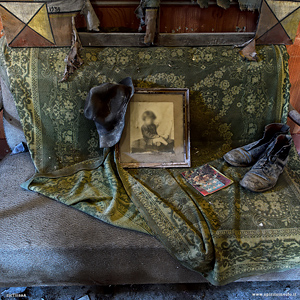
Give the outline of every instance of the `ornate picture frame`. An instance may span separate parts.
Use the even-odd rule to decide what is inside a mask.
[[[137,88],[127,110],[125,121],[126,123],[120,143],[116,147],[117,158],[123,168],[162,168],[191,167],[190,152],[190,126],[189,103],[189,89],[162,88],[144,89]]]

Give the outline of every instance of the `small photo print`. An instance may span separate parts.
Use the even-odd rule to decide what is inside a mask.
[[[226,177],[221,173],[213,167],[207,164],[190,171],[183,172],[182,175],[187,181],[191,185],[204,196],[206,196],[222,189],[232,184],[233,181]]]
[[[167,152],[174,153],[174,106],[172,102],[133,102],[130,106],[130,121],[131,125],[130,130],[130,153],[152,153]]]

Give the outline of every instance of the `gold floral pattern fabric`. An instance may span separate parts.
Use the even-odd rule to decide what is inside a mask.
[[[167,48],[89,48],[82,51],[84,66],[75,72],[67,83],[58,83],[64,71],[63,61],[68,49],[36,49],[9,49],[1,40],[0,73],[12,90],[37,174],[22,186],[80,210],[110,224],[139,231],[156,236],[173,256],[189,268],[201,273],[213,284],[225,284],[242,277],[268,272],[285,270],[300,266],[300,213],[300,163],[296,151],[292,150],[288,167],[273,190],[259,194],[248,192],[239,186],[239,182],[248,169],[229,167],[220,157],[230,149],[253,141],[261,137],[264,127],[268,123],[286,121],[289,98],[288,57],[285,47],[281,46],[258,47],[259,63],[244,61],[235,50],[229,47]],[[190,88],[192,164],[196,167],[208,162],[234,181],[232,185],[214,194],[204,197],[188,185],[180,175],[183,169],[148,169],[124,170],[119,166],[112,149],[99,149],[97,132],[94,123],[84,118],[83,111],[86,95],[91,88],[104,82],[117,82],[130,75],[137,87]]]

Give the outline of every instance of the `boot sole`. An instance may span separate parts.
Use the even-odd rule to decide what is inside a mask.
[[[266,188],[262,190],[256,190],[248,189],[250,188],[243,186],[240,182],[240,186],[245,189],[251,192],[257,193],[261,193],[266,192],[272,189],[276,186],[277,182],[274,184],[274,185],[268,188]]]
[[[253,190],[247,187],[244,187],[244,186],[240,184],[243,188],[252,192],[259,193],[265,192],[270,190],[274,188],[276,185],[276,184],[273,186],[265,189],[259,190]]]
[[[242,185],[241,182],[239,182],[240,186],[241,186],[245,189],[250,190],[248,191],[260,193],[268,191],[272,189],[277,185],[279,178],[282,174],[284,170],[282,170],[282,171],[279,175],[277,180],[275,184],[271,187],[260,190],[255,190],[249,189],[249,188]]]

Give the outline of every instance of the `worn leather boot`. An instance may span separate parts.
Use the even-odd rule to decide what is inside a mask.
[[[240,183],[241,186],[251,191],[256,192],[263,192],[273,188],[276,184],[280,175],[283,171],[287,163],[288,159],[289,152],[291,148],[292,141],[292,137],[288,135],[279,135],[269,146],[265,152],[251,169],[243,178]]]
[[[273,123],[266,126],[265,129],[263,138],[257,141],[242,147],[234,149],[225,154],[223,158],[229,164],[233,166],[242,167],[250,166],[254,164],[265,151],[271,142],[275,140],[278,135],[283,134],[288,134],[289,130],[289,126],[285,124],[277,123]]]

